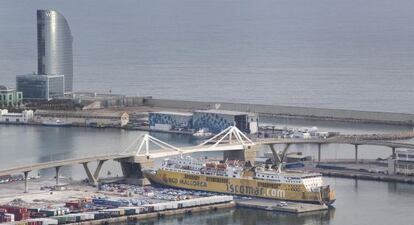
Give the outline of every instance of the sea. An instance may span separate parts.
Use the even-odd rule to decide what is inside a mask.
[[[221,0],[91,0],[87,1],[75,0],[0,0],[0,84],[15,88],[15,75],[36,73],[37,59],[36,34],[36,9],[54,9],[60,11],[68,20],[74,39],[74,90],[145,96],[159,98],[269,104],[409,113],[414,112],[414,43],[414,1],[408,0]],[[236,209],[143,221],[137,224],[230,224],[259,225],[272,224],[307,225],[322,224],[337,225],[370,224],[382,225],[397,224],[412,224],[412,209],[414,205],[414,185],[335,178],[325,178],[337,192],[337,201],[329,211],[299,215],[243,209]],[[122,151],[144,132],[112,129],[70,128],[0,125],[0,168],[80,156]],[[320,129],[345,133],[386,133],[412,129],[412,127],[283,119],[261,118],[261,122],[292,127],[316,126]],[[330,144],[322,147],[322,158],[353,158],[354,146]],[[391,149],[384,147],[360,146],[360,158],[383,158],[389,156]],[[197,144],[189,136],[153,133],[155,137],[177,146]],[[81,166],[63,167],[62,175],[78,179],[86,177]],[[317,147],[312,145],[294,145],[291,150],[315,156]],[[104,166],[103,174],[110,170],[113,175],[121,175],[119,164],[109,162]],[[38,172],[42,176],[53,176],[52,169]]]
[[[61,12],[69,22],[74,40],[74,90],[149,96],[162,98],[272,104],[412,113],[414,109],[413,75],[414,71],[414,13],[414,1],[410,0],[232,0],[124,0],[120,1],[106,0],[18,0],[0,0],[0,83],[14,88],[16,75],[37,72],[36,9],[55,9]]]

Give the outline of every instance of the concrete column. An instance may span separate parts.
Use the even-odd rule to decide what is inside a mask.
[[[223,159],[226,160],[234,160],[249,161],[253,164],[256,158],[257,150],[257,146],[247,146],[242,150],[231,150],[223,151]]]
[[[99,180],[99,175],[102,168],[103,164],[106,160],[102,160],[98,161],[98,164],[96,169],[94,173],[94,176],[95,180]]]
[[[25,181],[24,193],[28,193],[29,192],[28,185],[28,176],[30,171],[25,171],[24,174],[24,183]]]
[[[358,145],[355,145],[355,162],[358,163]]]
[[[153,168],[154,164],[154,163],[153,159],[142,156],[136,156],[134,157],[124,158],[120,159],[116,159],[116,161],[120,162],[124,178],[125,178],[125,182],[132,184],[139,185],[143,186],[149,184],[149,182],[145,177],[143,173],[143,170],[151,168]]]
[[[97,181],[93,175],[92,174],[88,166],[88,162],[84,162],[86,163],[82,163],[83,167],[84,167],[85,171],[90,183],[94,185],[95,186],[97,185]]]
[[[271,150],[274,160],[275,165],[277,165],[279,162],[279,158],[275,149],[274,144],[269,144],[269,146]]]
[[[56,175],[55,174],[56,178],[55,176],[56,180],[56,184],[58,187],[59,183],[59,174],[60,166],[56,166],[58,167],[55,167]]]
[[[321,145],[323,144],[319,143],[318,144],[318,163],[322,162],[321,161]]]

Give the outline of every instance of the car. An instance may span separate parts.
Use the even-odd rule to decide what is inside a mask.
[[[288,204],[286,202],[282,201],[278,204],[281,204],[283,206],[287,206]]]

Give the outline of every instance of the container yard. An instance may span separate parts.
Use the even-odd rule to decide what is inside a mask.
[[[0,224],[21,224],[36,225],[84,223],[93,224],[125,222],[129,220],[133,220],[165,216],[169,215],[190,213],[199,211],[214,210],[220,208],[235,207],[233,196],[223,195],[216,195],[207,192],[191,191],[161,188],[155,188],[150,186],[142,187],[131,185],[114,183],[101,185],[99,189],[88,186],[78,182],[72,182],[68,185],[66,190],[56,191],[46,188],[49,182],[54,181],[42,178],[36,181],[38,190],[34,190],[30,193],[21,194],[19,188],[13,188],[20,184],[15,182],[0,184]]]

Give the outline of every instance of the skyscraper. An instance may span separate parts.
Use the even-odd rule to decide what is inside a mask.
[[[72,46],[73,38],[68,23],[62,14],[54,10],[37,10],[37,35],[38,57],[38,75],[64,75],[65,81],[65,92],[73,92],[73,59]]]

